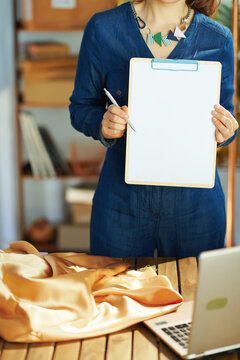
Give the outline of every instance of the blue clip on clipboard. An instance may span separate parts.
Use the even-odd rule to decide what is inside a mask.
[[[151,63],[151,66],[153,70],[160,70],[179,71],[198,71],[199,66],[198,61],[194,60],[183,60],[163,59],[153,59]]]

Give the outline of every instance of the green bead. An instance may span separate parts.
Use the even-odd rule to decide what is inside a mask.
[[[154,40],[161,46],[162,46],[162,34],[160,31],[159,33],[153,36]]]

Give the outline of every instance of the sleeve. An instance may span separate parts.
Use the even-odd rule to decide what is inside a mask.
[[[229,33],[227,37],[219,59],[222,65],[222,76],[221,85],[220,104],[230,112],[234,117],[233,93],[234,95],[234,47],[232,35],[231,31],[229,29]],[[230,144],[237,136],[237,129],[233,136],[226,141],[222,143],[218,144],[218,147]]]
[[[78,60],[74,89],[71,97],[70,98],[70,105],[69,107],[71,123],[75,129],[96,140],[100,140],[104,146],[109,147],[116,143],[116,139],[105,139],[101,133],[101,124],[103,116],[106,111],[106,98],[103,90],[105,81],[105,74],[101,54],[100,45],[96,39],[95,22],[95,15],[90,20],[85,29],[80,49]]]

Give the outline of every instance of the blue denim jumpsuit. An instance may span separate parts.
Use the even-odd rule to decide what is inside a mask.
[[[113,94],[120,106],[128,104],[129,61],[133,57],[154,58],[140,32],[132,12],[130,1],[113,9],[95,14],[86,26],[80,50],[74,90],[70,100],[71,125],[77,130],[102,142],[108,148],[93,201],[90,234],[91,254],[118,257],[152,256],[157,247],[159,256],[174,257],[198,256],[201,251],[223,247],[226,227],[225,199],[217,172],[214,188],[210,189],[139,185],[127,185],[124,180],[126,135],[119,139],[105,140],[101,134],[100,127],[106,108],[107,99],[103,90],[104,86]],[[181,40],[170,54],[168,59],[188,59],[218,61],[222,62],[221,105],[233,113],[232,97],[234,92],[233,85],[234,65],[233,42],[230,30],[220,25],[196,10],[193,19],[185,34],[186,38]],[[236,134],[223,145],[230,143]],[[145,91],[143,83],[142,90]]]

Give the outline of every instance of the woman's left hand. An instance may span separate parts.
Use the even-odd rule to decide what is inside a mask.
[[[214,123],[216,130],[215,132],[216,140],[219,144],[220,143],[224,142],[233,136],[235,132],[238,128],[239,127],[238,123],[231,113],[222,106],[220,105],[215,105],[215,109],[212,113],[213,117],[212,116],[213,125]]]

